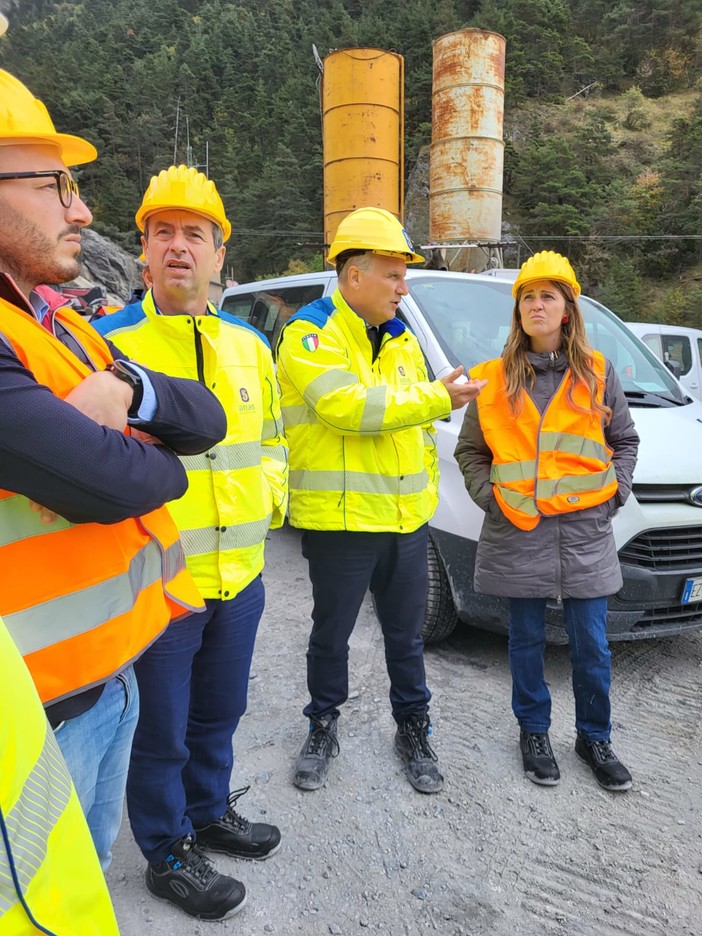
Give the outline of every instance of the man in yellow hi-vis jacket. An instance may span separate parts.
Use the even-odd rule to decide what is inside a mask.
[[[215,392],[228,416],[225,440],[201,456],[182,459],[190,481],[187,493],[169,506],[181,534],[187,565],[206,602],[207,610],[175,624],[139,661],[136,668],[143,708],[135,737],[127,789],[129,814],[134,836],[149,864],[146,875],[148,889],[194,916],[210,920],[224,919],[242,908],[245,898],[244,886],[234,879],[218,873],[199,847],[257,861],[271,856],[280,846],[279,828],[266,823],[249,823],[233,808],[241,792],[228,793],[233,763],[232,737],[246,708],[249,673],[257,627],[265,604],[262,577],[266,531],[283,523],[287,501],[287,446],[283,437],[278,392],[270,349],[263,335],[208,303],[208,287],[213,274],[221,269],[231,226],[214,183],[192,167],[174,166],[153,177],[135,218],[154,285],[142,300],[94,324],[101,333],[120,341],[123,351],[170,374],[195,378]]]
[[[285,326],[278,344],[278,370],[286,431],[290,447],[290,523],[303,529],[302,552],[308,560],[314,597],[313,624],[307,656],[307,677],[311,700],[304,710],[311,727],[296,764],[294,783],[303,790],[319,789],[338,750],[336,720],[348,693],[348,641],[367,588],[371,588],[384,637],[393,716],[398,726],[394,743],[410,782],[419,792],[432,793],[442,789],[443,778],[430,742],[429,693],[424,672],[422,632],[427,588],[427,524],[437,506],[438,466],[433,420],[444,417],[476,396],[483,382],[459,380],[461,367],[442,380],[430,381],[416,337],[394,315],[406,292],[406,264],[422,261],[396,217],[379,208],[361,208],[347,216],[339,226],[327,258],[335,262],[339,281],[336,293],[300,309]]]
[[[46,931],[75,936],[119,936],[111,903],[92,840],[72,783],[29,672],[5,626],[0,619],[0,684],[3,688],[3,699],[0,703],[0,935],[15,936],[40,932],[37,923]]]

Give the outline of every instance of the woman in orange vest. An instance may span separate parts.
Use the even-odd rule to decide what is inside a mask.
[[[470,377],[489,380],[474,405],[468,408],[455,453],[471,498],[486,512],[478,546],[475,569],[475,591],[510,599],[509,656],[513,682],[512,707],[520,726],[520,746],[526,777],[540,785],[556,785],[561,777],[549,740],[551,701],[544,675],[545,617],[548,599],[561,603],[570,646],[576,714],[576,753],[590,766],[599,784],[609,791],[629,790],[632,778],[610,745],[610,654],[607,641],[607,597],[617,592],[623,584],[610,518],[629,496],[639,441],[620,382],[610,362],[589,347],[577,298],[581,290],[568,259],[548,250],[531,257],[523,265],[513,287],[515,303],[511,329],[502,357],[474,367]]]

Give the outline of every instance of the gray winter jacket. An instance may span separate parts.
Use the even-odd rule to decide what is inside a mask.
[[[614,453],[612,459],[619,485],[617,493],[602,505],[553,517],[542,516],[537,526],[529,532],[517,528],[503,514],[495,498],[490,480],[492,453],[485,441],[479,419],[479,408],[475,402],[469,405],[454,453],[471,497],[486,514],[479,539],[475,569],[475,591],[497,596],[533,598],[592,598],[612,595],[622,587],[622,578],[610,518],[629,496],[639,441],[620,382],[611,364],[607,360],[604,403],[612,409],[612,420],[604,430],[605,440]],[[536,382],[530,395],[542,414],[566,374],[566,357],[528,352],[536,373]]]

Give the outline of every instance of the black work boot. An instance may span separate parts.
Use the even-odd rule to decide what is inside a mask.
[[[521,729],[520,736],[520,746],[525,774],[534,784],[550,786],[557,785],[560,779],[560,772],[551,747],[548,733],[528,732]]]
[[[336,717],[327,716],[320,719],[312,717],[310,721],[309,733],[297,758],[293,783],[300,789],[309,791],[319,789],[323,784],[328,774],[332,758],[336,757],[339,752]]]
[[[198,848],[192,835],[187,835],[172,846],[172,850],[164,862],[146,866],[146,886],[154,896],[171,902],[192,916],[202,920],[215,921],[230,917],[243,908],[246,900],[246,893],[243,883],[217,872],[209,860]]]
[[[575,751],[591,768],[598,783],[606,790],[617,792],[623,792],[629,790],[632,785],[632,778],[630,772],[619,760],[612,748],[610,741],[590,741],[579,733],[575,745]]]
[[[266,859],[279,850],[281,839],[280,831],[276,826],[265,823],[251,823],[235,811],[234,807],[240,797],[250,790],[248,786],[229,794],[227,808],[223,816],[201,829],[196,829],[198,846],[220,853],[224,853],[237,858],[260,860]]]
[[[394,742],[396,751],[404,764],[407,777],[414,788],[423,793],[437,793],[443,788],[444,779],[440,771],[438,759],[429,742],[431,731],[431,723],[427,714],[418,714],[411,716],[398,726]]]

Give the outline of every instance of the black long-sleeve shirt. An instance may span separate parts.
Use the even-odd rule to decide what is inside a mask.
[[[187,488],[187,476],[176,454],[197,454],[215,445],[226,434],[226,417],[219,401],[209,389],[195,381],[171,377],[143,368],[150,378],[158,403],[153,418],[138,427],[161,441],[162,445],[147,444],[100,425],[54,395],[48,387],[40,384],[4,341],[0,340],[0,488],[24,495],[74,523],[111,523],[146,514],[166,502],[181,496]],[[110,345],[114,358],[127,358],[114,345]]]

